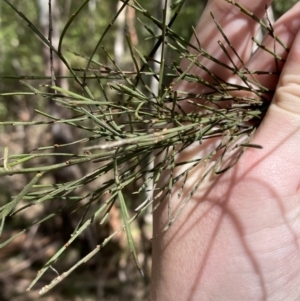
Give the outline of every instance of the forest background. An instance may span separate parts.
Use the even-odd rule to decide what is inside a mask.
[[[45,101],[35,95],[24,84],[37,89],[42,86],[54,84],[50,72],[56,76],[55,85],[83,96],[83,87],[78,84],[62,60],[54,54],[51,62],[49,49],[10,5],[20,12],[48,39],[49,35],[49,2],[51,2],[52,28],[51,34],[52,44],[56,47],[66,25],[74,13],[85,3],[67,31],[63,40],[62,51],[68,63],[81,79],[88,61],[103,33],[110,28],[93,57],[89,68],[93,71],[85,79],[95,99],[102,100],[104,94],[117,103],[122,96],[106,84],[112,81],[124,82],[124,78],[117,78],[117,70],[134,74],[143,62],[141,58],[134,60],[131,47],[138,49],[146,57],[150,54],[162,31],[149,16],[166,21],[170,20],[182,1],[168,1],[168,7],[174,7],[164,14],[165,0],[137,0],[144,13],[128,5],[121,11],[123,1],[92,0],[88,1],[72,0],[53,0],[19,1],[0,1],[0,157],[5,161],[5,153],[15,154],[29,154],[34,150],[52,145],[53,157],[37,157],[23,163],[24,169],[37,165],[59,164],[67,159],[61,153],[79,153],[78,146],[72,142],[85,138],[79,130],[64,123],[50,124],[42,123],[45,116],[40,112],[46,112],[58,120],[71,118],[70,110],[54,101]],[[144,272],[144,277],[141,277],[129,250],[125,232],[118,232],[103,249],[88,261],[79,267],[45,296],[39,297],[39,291],[61,273],[71,268],[83,258],[95,249],[97,245],[121,227],[123,223],[119,205],[113,204],[110,209],[109,217],[100,228],[100,221],[92,223],[62,255],[38,281],[30,291],[26,292],[37,273],[66,243],[86,217],[77,207],[68,207],[68,201],[76,199],[76,195],[84,196],[90,191],[97,190],[99,182],[95,181],[77,189],[76,194],[66,197],[58,196],[39,206],[33,206],[12,216],[7,216],[0,243],[16,235],[15,239],[0,249],[0,295],[2,301],[33,300],[104,300],[147,300],[149,288],[151,265],[151,210],[139,216],[131,226],[132,236],[136,251],[136,256]],[[186,0],[171,28],[180,37],[188,41],[207,1]],[[18,195],[32,179],[32,173],[23,173],[0,178],[0,207],[11,201],[13,196]],[[89,173],[92,169],[91,164],[75,165],[48,173],[43,179],[43,185],[57,185],[74,181]],[[130,217],[134,214],[134,210],[142,202],[139,196],[133,194],[142,184],[142,178],[127,187],[124,193]],[[297,0],[275,0],[273,6],[274,15],[276,19],[290,8]],[[179,54],[170,50],[165,57],[166,65],[180,62]],[[150,74],[144,78],[151,91],[159,91],[157,80]],[[159,65],[149,61],[152,70],[159,72]],[[52,214],[55,211],[55,216],[40,223],[35,223]],[[158,50],[152,61],[160,61],[161,56]],[[164,80],[165,85],[169,85],[172,79],[165,75]],[[108,180],[110,176],[109,171],[100,181]],[[107,195],[101,195],[101,202],[106,202]],[[28,91],[28,95],[17,91]],[[31,200],[23,198],[25,203]],[[25,204],[20,203],[18,209]],[[13,124],[7,121],[19,122]],[[119,10],[120,14],[114,19]]]

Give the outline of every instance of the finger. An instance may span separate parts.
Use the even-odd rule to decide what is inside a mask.
[[[210,0],[207,5],[199,22],[196,29],[196,33],[197,37],[192,37],[191,44],[198,48],[198,39],[202,48],[217,60],[227,65],[232,66],[230,60],[223,50],[219,47],[218,40],[224,45],[233,61],[238,66],[240,66],[239,58],[235,56],[227,44],[212,18],[211,13],[213,13],[215,19],[221,26],[225,35],[230,41],[233,47],[237,52],[242,60],[247,60],[251,53],[252,46],[252,42],[251,38],[255,35],[259,25],[254,19],[241,12],[239,8],[229,3],[225,0]],[[265,14],[265,6],[271,4],[271,0],[264,1],[252,0],[254,1],[241,0],[236,2],[250,11],[260,19]],[[198,58],[201,63],[214,74],[226,81],[232,72],[211,60],[202,56]],[[191,93],[200,93],[201,85],[183,81],[176,87],[180,90],[187,91]],[[190,74],[194,74],[206,80],[210,78],[207,72],[194,65],[189,71]],[[187,59],[183,59],[181,67],[184,71],[191,62]],[[195,49],[189,48],[190,53],[196,53]]]
[[[278,82],[278,79],[282,68],[288,54],[286,48],[290,49],[294,39],[300,27],[300,2],[299,2],[276,22],[273,27],[273,32],[275,36],[279,37],[280,40],[286,47],[284,47],[269,34],[268,32],[262,43],[262,47],[258,48],[256,52],[251,57],[248,63],[246,64],[245,69],[249,71],[252,75],[247,77],[257,82],[262,86],[267,88],[272,94]],[[256,74],[258,70],[264,72],[264,74]],[[278,57],[276,58],[269,51],[273,52]],[[240,78],[237,82],[242,84],[242,80]]]

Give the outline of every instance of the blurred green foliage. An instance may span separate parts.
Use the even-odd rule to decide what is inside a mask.
[[[0,75],[12,76],[29,75],[43,75],[44,71],[43,60],[41,56],[41,43],[24,22],[10,7],[1,1],[0,8],[1,13],[0,34],[0,52],[1,60]],[[87,5],[76,19],[68,31],[63,43],[63,51],[73,67],[80,67],[84,66],[85,61],[71,53],[66,54],[68,50],[88,56],[90,55],[101,34],[116,12],[117,1],[99,1],[95,0],[95,10]],[[185,6],[175,23],[173,28],[176,33],[186,39],[190,38],[192,31],[192,25],[194,27],[206,1],[191,0],[186,2]],[[10,1],[39,28],[39,22],[38,18],[39,14],[37,2],[33,1]],[[60,15],[59,26],[61,29],[70,17],[73,12],[82,4],[81,0],[64,1],[60,0],[57,3],[59,7]],[[135,25],[139,35],[139,42],[142,43],[145,56],[153,44],[153,41],[144,41],[149,35],[137,20]],[[278,17],[293,5],[299,1],[296,0],[276,0],[273,5],[276,16]],[[16,80],[1,79],[0,86],[2,92],[16,90],[21,87]],[[114,45],[115,31],[115,26],[106,37],[103,43],[107,51],[112,54]],[[151,14],[157,15],[157,1],[151,1],[143,0],[140,1]],[[108,64],[107,56],[100,50],[95,55],[94,59],[104,64]],[[146,24],[153,30],[156,30],[154,24]],[[145,18],[138,16],[143,22]]]
[[[286,0],[288,1],[282,0],[275,0],[273,6],[274,11],[274,15],[278,18],[279,17],[290,8],[298,2],[298,0]]]

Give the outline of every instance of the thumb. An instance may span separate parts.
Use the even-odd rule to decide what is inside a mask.
[[[282,109],[284,114],[290,115],[290,113],[297,115],[297,118],[300,118],[300,30],[294,40],[291,50],[289,54],[277,86],[276,92],[274,96],[273,105],[277,106]]]
[[[286,62],[282,71],[272,102],[264,119],[257,131],[255,136],[253,142],[262,145],[264,149],[283,148],[282,152],[288,150],[289,156],[293,154],[299,158],[299,164],[300,162],[300,157],[298,153],[300,145],[300,30],[295,38]]]

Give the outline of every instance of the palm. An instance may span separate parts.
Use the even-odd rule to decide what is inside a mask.
[[[297,89],[300,63],[296,47],[294,46],[283,69],[273,101],[266,116],[251,142],[264,146],[260,150],[248,149],[234,167],[220,176],[210,175],[196,192],[177,220],[167,232],[154,240],[153,289],[153,299],[164,300],[297,300],[300,295],[300,225],[299,221],[300,209],[300,158],[298,151],[300,143],[300,108],[294,107],[294,102],[300,94]],[[255,31],[255,22],[234,13],[229,13],[227,4],[220,0],[211,1],[200,23],[199,29],[206,23],[206,32],[211,32],[207,26],[214,26],[209,20],[209,11],[224,21],[223,28],[227,24],[228,35],[244,62],[248,62],[247,66],[252,69],[274,70],[274,61],[261,50],[250,58],[251,43],[240,43],[228,24],[230,18],[238,18],[245,36],[252,36]],[[300,5],[298,5],[274,25],[275,32],[284,33],[283,41],[290,46],[295,37],[294,45],[300,38],[295,36],[300,26],[300,21],[288,22],[292,20],[298,20]],[[156,214],[154,222],[156,234],[161,230],[167,219],[167,209],[162,207]],[[203,173],[204,168],[199,168],[190,175],[183,194],[188,194]],[[199,155],[203,151],[203,146],[195,146],[180,153],[179,161]],[[205,32],[201,47],[212,51],[222,61],[227,61],[216,49],[211,39],[205,40]],[[252,1],[250,9],[260,16],[264,13],[264,4],[259,1]],[[181,83],[180,90],[201,92],[202,87],[196,86],[189,83]],[[257,78],[266,86],[273,89],[277,83],[271,76],[264,78]],[[232,76],[212,64],[209,68],[227,80]],[[172,205],[175,209],[180,201],[175,196]],[[181,188],[179,182],[172,195],[177,195],[176,190]],[[219,33],[215,30],[216,41],[221,39]],[[247,1],[239,1],[242,5],[246,5]],[[266,38],[265,44],[272,40]],[[283,48],[280,55],[285,56]],[[227,15],[226,19],[222,19],[222,15]],[[202,73],[195,68],[194,72]],[[199,31],[199,39],[203,35]]]

